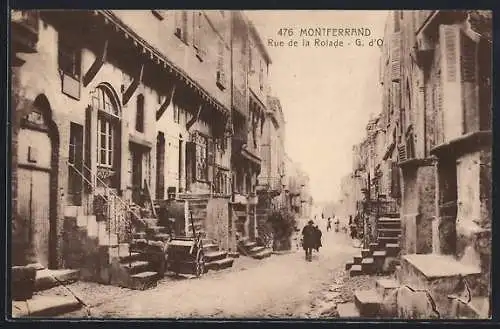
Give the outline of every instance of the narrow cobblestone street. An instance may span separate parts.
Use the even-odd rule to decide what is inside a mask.
[[[314,253],[312,263],[305,262],[302,251],[276,255],[260,261],[244,257],[239,258],[232,269],[219,272],[210,272],[200,279],[186,279],[176,280],[168,278],[160,282],[157,288],[140,292],[111,287],[103,295],[98,284],[94,287],[96,296],[90,297],[90,288],[78,296],[90,305],[91,318],[130,317],[181,318],[193,317],[202,318],[214,317],[235,318],[278,317],[319,317],[322,310],[322,304],[332,285],[343,281],[343,268],[346,261],[353,256],[356,249],[352,247],[350,240],[342,233],[327,232],[324,229],[323,246],[318,253]],[[86,283],[79,282],[72,290],[78,293]],[[75,316],[81,317],[85,312],[81,311],[62,317]],[[330,297],[330,310],[333,305]]]

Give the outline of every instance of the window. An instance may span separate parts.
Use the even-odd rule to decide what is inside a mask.
[[[100,118],[98,128],[98,164],[103,167],[112,167],[113,163],[113,138],[114,132],[112,128],[112,125],[110,121],[104,118]]]
[[[193,14],[193,47],[195,48],[195,52],[197,57],[202,62],[206,54],[206,51],[204,45],[204,39],[202,34],[203,30],[203,19],[204,19],[202,11],[194,11]]]
[[[208,181],[208,137],[204,136],[200,134],[196,134],[195,138],[196,150],[196,179],[199,181]]]
[[[116,149],[115,144],[118,134],[119,120],[120,120],[118,108],[111,99],[110,92],[103,87],[99,87],[93,92],[92,99],[92,106],[98,110],[97,141],[97,162],[100,167],[112,168],[115,163],[114,158]]]
[[[69,37],[65,37],[59,34],[58,54],[58,58],[59,68],[63,73],[72,77],[75,79],[79,80],[81,75],[81,50],[73,44],[68,41]]]
[[[141,93],[137,98],[136,118],[136,122],[135,127],[136,131],[140,132],[144,132],[144,97]]]
[[[181,110],[178,105],[174,103],[173,106],[173,118],[175,123],[180,123]]]

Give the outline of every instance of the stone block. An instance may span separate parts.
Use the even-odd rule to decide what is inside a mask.
[[[432,297],[426,290],[417,290],[405,285],[397,289],[397,293],[396,297],[397,301],[397,314],[399,319],[437,319],[441,318],[440,314]]]
[[[337,305],[337,311],[340,319],[341,318],[359,318],[360,316],[359,310],[357,308],[355,304],[356,303],[342,303]]]
[[[451,307],[448,295],[454,293],[463,280],[467,281],[472,296],[476,296],[480,295],[481,289],[480,279],[481,275],[481,270],[473,266],[463,264],[455,259],[451,256],[430,254],[426,255],[415,255],[403,255],[401,262],[402,268],[400,278],[400,282],[415,290],[425,290],[433,301],[441,318],[450,318],[452,313]]]
[[[380,311],[380,306],[382,302],[382,299],[380,295],[379,296],[374,288],[369,290],[361,290],[355,291],[354,297],[356,306],[359,311],[361,317],[376,318]]]

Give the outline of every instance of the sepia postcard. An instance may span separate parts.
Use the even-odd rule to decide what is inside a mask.
[[[11,208],[9,308],[11,319],[125,319],[378,319],[491,319],[492,171],[492,11],[482,10],[98,10],[10,10],[10,33]]]

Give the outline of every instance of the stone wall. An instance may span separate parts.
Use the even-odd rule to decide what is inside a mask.
[[[213,198],[209,200],[207,206],[207,217],[205,223],[205,229],[208,237],[216,241],[222,249],[227,250],[230,248],[230,239],[228,229],[229,210],[228,199],[224,198]]]

